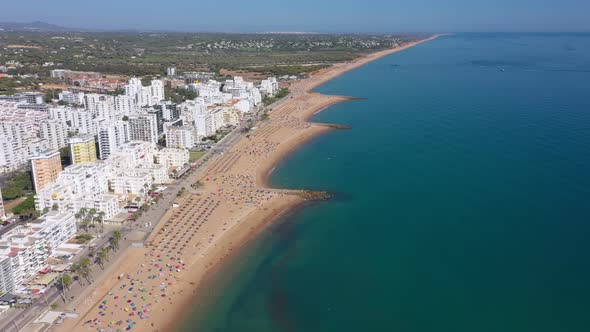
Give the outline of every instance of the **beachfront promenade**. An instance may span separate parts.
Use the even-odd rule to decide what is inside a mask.
[[[293,93],[273,108],[268,120],[259,123],[258,128],[243,136],[231,136],[225,150],[218,153],[218,158],[212,158],[204,168],[190,177],[190,183],[200,182],[205,184],[197,190],[188,190],[176,200],[178,207],[168,209],[157,227],[145,242],[145,248],[129,248],[121,259],[102,280],[96,282],[77,306],[77,310],[80,315],[77,319],[67,319],[61,327],[54,327],[55,331],[89,331],[127,329],[142,331],[168,331],[174,328],[186,310],[199,294],[206,291],[201,283],[208,271],[230,255],[246,241],[257,234],[271,221],[303,201],[303,197],[267,187],[267,177],[278,161],[295,148],[314,137],[329,130],[326,126],[312,124],[307,121],[313,114],[335,103],[348,99],[344,97],[329,96],[308,92],[313,88],[349,70],[396,51],[390,50],[368,56],[353,62],[334,66],[296,84],[291,88]]]

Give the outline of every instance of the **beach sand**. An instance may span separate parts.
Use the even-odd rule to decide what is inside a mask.
[[[80,317],[66,319],[61,326],[53,327],[52,331],[97,331],[102,328],[108,331],[124,330],[129,327],[135,331],[173,331],[198,299],[198,292],[207,274],[278,217],[303,203],[304,199],[295,191],[269,188],[267,178],[278,162],[296,148],[314,137],[333,129],[306,121],[314,114],[334,104],[350,98],[309,92],[314,88],[348,71],[385,56],[438,37],[436,36],[416,42],[408,43],[400,47],[371,54],[351,62],[337,64],[293,85],[291,89],[292,94],[271,111],[268,119],[259,123],[258,128],[242,138],[219,158],[211,163],[201,172],[191,177],[185,187],[200,180],[205,186],[189,190],[177,200],[179,207],[170,209],[146,243],[146,248],[129,248],[115,266],[92,285],[87,297],[80,301],[76,309]]]

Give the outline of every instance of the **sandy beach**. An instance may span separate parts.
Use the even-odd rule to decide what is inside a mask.
[[[157,228],[145,243],[145,248],[128,248],[120,262],[94,283],[88,297],[80,301],[77,310],[79,317],[69,319],[52,331],[125,331],[172,331],[199,298],[199,290],[206,275],[250,239],[258,234],[271,222],[304,202],[300,192],[268,187],[267,178],[279,161],[300,145],[321,134],[333,129],[325,125],[309,123],[308,119],[316,113],[349,97],[331,96],[310,92],[314,88],[348,71],[390,54],[404,50],[437,37],[433,36],[427,39],[406,44],[400,47],[371,54],[349,62],[334,65],[292,85],[291,94],[270,112],[268,119],[259,123],[258,128],[242,138],[201,172],[186,180],[186,193],[177,199],[178,207],[169,209]],[[205,185],[197,189],[188,189],[198,180]]]

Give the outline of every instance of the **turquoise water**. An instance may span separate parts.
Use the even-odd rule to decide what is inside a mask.
[[[352,130],[331,132],[302,147],[277,168],[272,179],[274,186],[328,190],[337,194],[335,200],[308,206],[279,223],[246,248],[234,261],[216,274],[205,305],[196,309],[181,331],[258,332],[309,331],[348,331],[461,332],[510,331],[521,332],[590,331],[590,35],[578,34],[467,34],[441,38],[380,60],[342,76],[320,88],[320,92],[368,98],[336,105],[316,116],[317,121],[352,125]]]

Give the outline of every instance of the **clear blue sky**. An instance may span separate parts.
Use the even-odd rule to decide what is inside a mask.
[[[110,29],[142,29],[245,32],[256,31],[381,32],[413,31],[442,32],[475,31],[590,31],[590,0],[343,0],[193,0],[22,0],[16,1],[6,0],[0,2],[0,21],[26,22],[39,20],[69,27]]]

